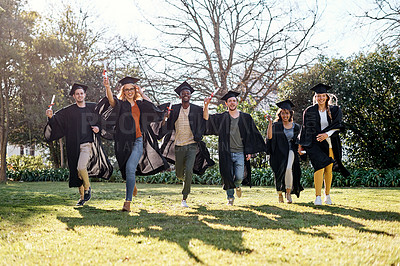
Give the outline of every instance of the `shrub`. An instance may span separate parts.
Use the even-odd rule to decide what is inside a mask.
[[[34,170],[45,169],[49,167],[47,165],[43,163],[43,158],[39,155],[40,156],[20,155],[13,155],[9,157],[7,157],[7,169],[16,171],[27,170]]]
[[[57,169],[46,169],[32,170],[26,169],[18,171],[16,171],[8,170],[6,174],[7,174],[7,178],[16,181],[32,182],[43,181],[67,181],[69,177],[69,170],[64,168],[59,168]]]
[[[382,170],[363,168],[349,169],[351,175],[346,178],[337,173],[334,173],[332,184],[333,187],[400,187],[400,169],[386,169]],[[41,181],[67,181],[69,174],[68,169],[61,168],[55,169],[24,170],[18,171],[7,170],[7,178],[16,181],[32,182]],[[154,175],[146,176],[136,176],[136,181],[139,183],[164,184],[178,184],[182,182],[176,178],[175,171],[165,171]],[[252,186],[274,186],[274,176],[270,167],[265,168],[252,168]],[[218,166],[214,166],[206,171],[202,176],[193,174],[193,184],[218,185],[222,185],[222,179],[219,173]],[[313,169],[309,167],[302,169],[302,174],[301,183],[303,187],[314,187]],[[115,169],[109,181],[97,178],[90,178],[94,182],[124,182],[119,171]]]

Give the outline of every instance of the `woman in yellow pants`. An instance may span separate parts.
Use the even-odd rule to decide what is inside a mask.
[[[298,142],[299,146],[298,150],[299,154],[303,154],[304,150],[310,159],[314,169],[314,181],[316,196],[314,205],[322,205],[321,193],[323,181],[325,184],[325,203],[329,205],[333,203],[330,196],[330,191],[332,180],[332,170],[340,171],[342,175],[346,177],[350,174],[343,165],[341,161],[342,154],[339,134],[344,128],[342,124],[342,110],[337,106],[332,104],[332,100],[336,97],[326,92],[332,87],[320,83],[310,89],[314,91],[313,105],[306,108],[303,114],[303,123]]]

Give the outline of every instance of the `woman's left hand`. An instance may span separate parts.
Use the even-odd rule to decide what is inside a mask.
[[[143,96],[143,92],[142,88],[137,85],[136,86],[136,91],[142,96]]]
[[[317,141],[321,142],[328,138],[328,134],[326,133],[321,133],[323,134],[318,134],[317,137]]]

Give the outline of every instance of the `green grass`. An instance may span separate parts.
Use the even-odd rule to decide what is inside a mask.
[[[20,183],[11,183],[0,185],[0,261],[2,265],[67,264],[144,264],[191,265],[195,264],[220,265],[294,264],[400,264],[400,189],[333,188],[331,195],[335,205],[317,207],[313,205],[314,189],[306,189],[298,200],[295,196],[293,204],[279,204],[273,187],[244,187],[242,198],[235,200],[235,207],[226,206],[225,192],[218,186],[193,186],[188,202],[190,208],[180,208],[181,185],[152,185],[138,184],[139,194],[134,200],[132,213],[121,212],[125,190],[124,183],[93,183],[93,199],[81,209],[73,207],[77,200],[77,189],[69,189],[67,183],[56,182]]]

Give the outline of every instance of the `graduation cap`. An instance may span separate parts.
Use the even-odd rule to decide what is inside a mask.
[[[71,96],[74,95],[74,94],[77,89],[83,89],[85,93],[86,93],[86,92],[88,88],[88,86],[76,83],[74,83],[71,88],[69,95]]]
[[[239,92],[229,91],[227,91],[229,92],[225,94],[221,99],[221,100],[225,100],[226,102],[229,98],[233,97],[237,97],[240,93]]]
[[[316,85],[309,90],[311,90],[318,94],[322,94],[327,93],[328,90],[332,88],[331,87],[327,85],[325,85],[321,83],[320,83]]]
[[[194,91],[194,90],[186,81],[184,82],[175,89],[175,91],[179,96],[181,92],[181,91],[185,90],[185,89],[190,91],[192,94]]]
[[[122,86],[130,83],[133,84],[134,84],[140,80],[141,79],[135,78],[134,78],[126,76],[127,77],[122,78],[124,79],[119,80],[119,84]]]
[[[293,106],[294,108],[294,104],[289,100],[285,100],[277,103],[275,104],[281,109],[283,109],[291,111],[292,109]]]

